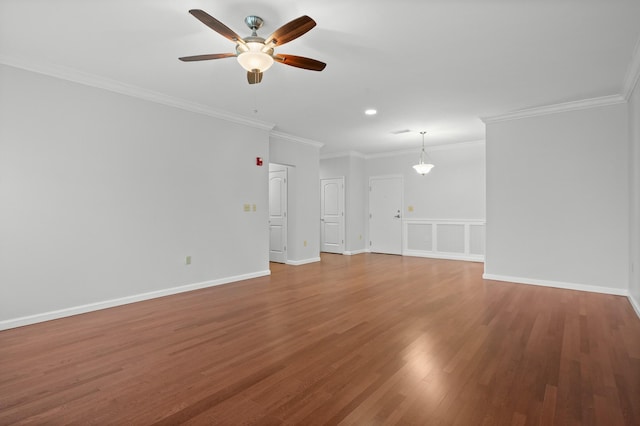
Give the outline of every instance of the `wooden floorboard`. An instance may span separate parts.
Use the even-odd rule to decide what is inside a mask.
[[[369,254],[346,256],[322,254],[322,262],[300,266],[272,264],[270,276],[137,303],[0,332],[0,424],[144,424],[377,425],[388,424],[533,425],[640,425],[640,321],[625,297],[482,280],[483,264],[477,263]]]

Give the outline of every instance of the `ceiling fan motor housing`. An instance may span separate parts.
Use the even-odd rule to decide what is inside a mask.
[[[262,27],[264,22],[262,18],[261,18],[257,16],[251,15],[246,17],[245,18],[245,22],[248,27],[255,33],[256,31]]]

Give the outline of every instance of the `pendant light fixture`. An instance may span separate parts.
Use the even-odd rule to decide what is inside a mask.
[[[424,139],[425,131],[421,131],[420,133],[422,136],[422,151],[421,151],[419,163],[413,166],[417,173],[424,175],[430,172],[434,165],[430,163],[425,163],[425,159],[428,158],[425,151],[424,144]]]

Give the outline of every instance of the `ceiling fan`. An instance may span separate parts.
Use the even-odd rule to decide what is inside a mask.
[[[263,19],[257,16],[246,16],[245,22],[252,32],[250,36],[242,38],[225,25],[202,10],[194,9],[188,12],[213,30],[236,44],[236,53],[209,54],[181,57],[179,59],[186,62],[218,59],[232,57],[236,57],[241,66],[247,70],[247,77],[249,84],[256,84],[262,81],[263,73],[275,62],[299,68],[316,71],[321,71],[327,66],[323,62],[313,59],[299,56],[275,53],[274,49],[301,36],[313,28],[317,24],[313,19],[305,15],[293,20],[277,29],[274,33],[265,39],[257,35],[257,30],[263,26]]]

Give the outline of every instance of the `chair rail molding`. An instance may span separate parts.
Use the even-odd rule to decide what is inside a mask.
[[[485,254],[484,250],[485,242],[485,219],[443,219],[413,218],[403,220],[403,247],[402,254],[406,256],[425,257],[443,259],[484,262]]]

